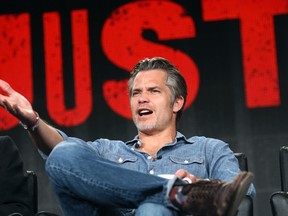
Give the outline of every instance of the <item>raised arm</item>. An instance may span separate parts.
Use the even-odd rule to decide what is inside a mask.
[[[0,79],[0,105],[19,120],[22,124],[27,126],[29,134],[36,146],[46,154],[48,155],[51,151],[57,144],[63,140],[62,136],[58,133],[56,129],[49,125],[39,117],[37,112],[33,110],[32,106],[26,98],[22,95],[17,92],[6,82]]]

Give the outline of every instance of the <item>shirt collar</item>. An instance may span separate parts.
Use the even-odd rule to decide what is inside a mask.
[[[190,139],[188,139],[181,133],[177,131],[176,135],[176,139],[178,143],[180,140],[184,140],[186,142],[184,143],[188,143],[190,144],[194,143],[194,141]],[[137,135],[134,137],[135,138],[131,140],[126,142],[126,145],[130,146],[134,146],[139,140],[139,135]]]

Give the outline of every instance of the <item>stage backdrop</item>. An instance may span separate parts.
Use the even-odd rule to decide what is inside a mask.
[[[48,0],[1,0],[0,5],[0,78],[7,81],[30,101],[43,119],[72,136],[76,136],[86,140],[93,140],[101,137],[115,139],[129,140],[135,136],[136,131],[131,120],[126,86],[130,70],[137,61],[145,57],[161,56],[170,60],[180,69],[188,84],[188,96],[186,108],[179,130],[187,136],[200,135],[222,139],[228,143],[233,151],[246,153],[250,169],[255,175],[257,194],[254,204],[255,216],[271,215],[269,200],[271,194],[280,189],[280,179],[278,159],[279,147],[288,144],[288,59],[288,0],[230,0],[132,1],[64,0],[60,1]],[[60,213],[59,208],[49,185],[44,169],[44,162],[30,140],[26,131],[20,127],[17,120],[9,115],[5,110],[0,109],[0,135],[9,135],[17,142],[24,159],[26,169],[35,170],[39,179],[39,209]]]

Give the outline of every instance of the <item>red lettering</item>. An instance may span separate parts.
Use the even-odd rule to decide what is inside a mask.
[[[243,55],[244,75],[245,87],[246,103],[249,108],[276,106],[280,105],[280,95],[277,66],[274,29],[273,16],[287,13],[288,9],[287,0],[274,0],[273,3],[269,0],[254,1],[230,0],[202,0],[203,4],[203,16],[205,21],[215,21],[229,19],[240,19],[241,39],[242,43]]]
[[[11,84],[15,90],[20,92],[32,103],[33,98],[32,75],[31,51],[30,28],[30,16],[26,13],[15,15],[0,15],[0,77],[4,80]],[[19,121],[3,109],[0,109],[0,130],[7,130],[17,125]]]
[[[61,35],[59,14],[55,12],[44,13],[44,38],[45,56],[47,100],[47,106],[48,112],[53,120],[60,125],[67,126],[75,126],[85,121],[92,111],[92,97],[91,80],[90,57],[88,27],[88,16],[86,10],[71,11],[73,54],[74,79],[75,95],[75,107],[70,109],[66,108],[64,100],[65,95],[64,92],[64,86],[62,63]]]
[[[192,103],[196,96],[199,86],[199,75],[197,67],[194,62],[190,57],[179,50],[144,39],[142,36],[143,30],[153,30],[157,35],[159,41],[178,39],[191,38],[195,37],[195,27],[192,18],[186,15],[184,8],[177,4],[169,1],[148,1],[142,2],[141,1],[127,4],[115,10],[110,18],[105,21],[102,33],[102,41],[103,49],[108,59],[120,68],[130,72],[136,62],[145,57],[161,56],[171,60],[179,69],[186,80],[188,87],[188,95],[186,108]],[[112,80],[105,82],[103,86],[104,97],[107,103],[112,110],[122,116],[127,118],[131,118],[128,93],[127,88],[127,79],[118,81]]]

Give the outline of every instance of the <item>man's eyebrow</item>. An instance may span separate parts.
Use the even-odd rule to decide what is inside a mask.
[[[160,91],[161,87],[157,86],[151,86],[149,87],[144,88],[147,89],[149,91],[157,89],[159,89]],[[143,91],[143,88],[136,88],[132,89],[132,92],[139,92]]]
[[[141,89],[139,88],[133,88],[132,91],[141,91]]]
[[[148,90],[161,89],[161,87],[157,86],[152,86],[147,88]]]

